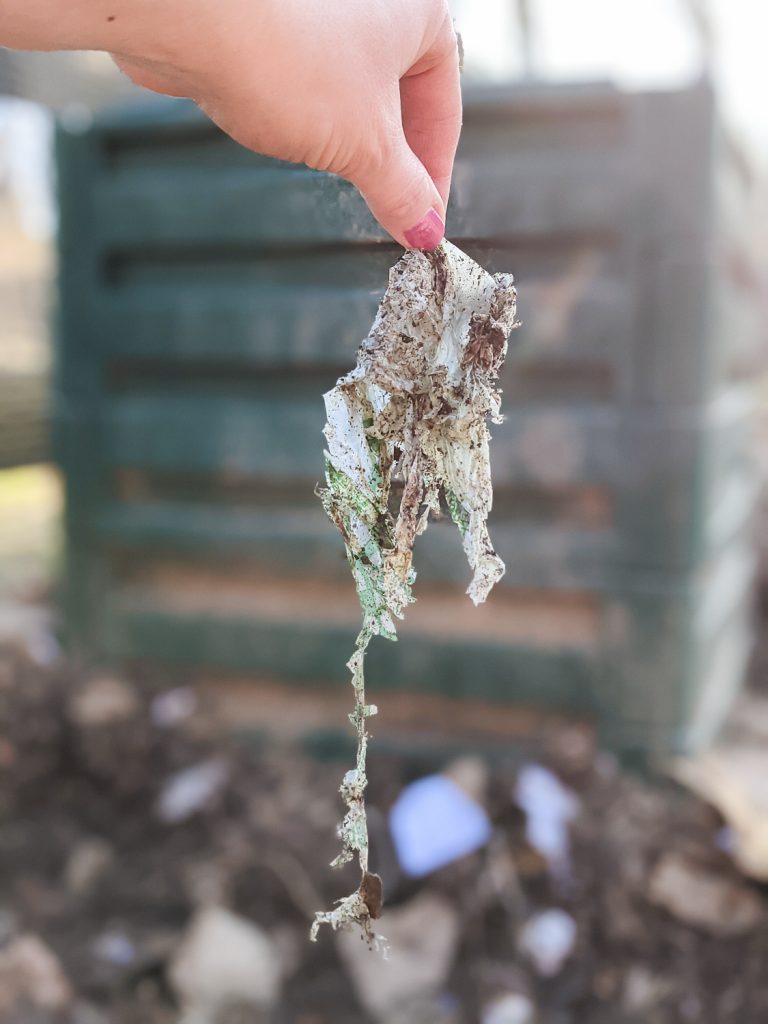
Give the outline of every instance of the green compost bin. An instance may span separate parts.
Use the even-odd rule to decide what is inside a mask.
[[[721,138],[711,90],[702,83],[685,91],[626,94],[608,87],[505,89],[469,93],[448,221],[450,238],[491,269],[516,273],[522,321],[504,375],[506,421],[492,431],[496,502],[490,527],[508,572],[485,608],[474,611],[462,593],[469,574],[454,529],[439,521],[418,541],[416,595],[397,644],[377,641],[368,660],[371,694],[432,693],[457,703],[546,707],[595,717],[606,744],[629,755],[693,747],[712,735],[741,679],[746,658],[752,553],[746,532],[757,486],[747,443],[753,408],[748,370],[754,365],[754,304],[732,269],[745,246],[739,169]],[[312,491],[322,476],[323,392],[352,365],[399,249],[376,226],[355,190],[337,178],[253,155],[227,139],[185,101],[159,101],[58,131],[60,294],[55,436],[66,483],[67,571],[64,598],[69,643],[92,658],[134,658],[249,673],[308,686],[343,688],[359,614],[341,544]]]

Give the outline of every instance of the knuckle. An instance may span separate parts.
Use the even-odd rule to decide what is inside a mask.
[[[357,148],[356,152],[351,155],[349,170],[355,175],[369,181],[381,177],[391,162],[393,153],[393,147],[384,137],[374,134],[366,137]]]
[[[418,175],[411,172],[394,177],[390,174],[389,185],[385,202],[388,214],[394,222],[404,222],[412,218],[415,205],[420,205],[421,181]]]

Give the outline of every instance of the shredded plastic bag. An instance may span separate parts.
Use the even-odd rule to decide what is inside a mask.
[[[500,423],[500,393],[495,384],[506,353],[508,335],[516,324],[516,294],[511,274],[490,275],[452,244],[444,242],[433,252],[408,251],[390,271],[389,284],[370,332],[360,348],[355,369],[326,394],[326,487],[319,492],[323,506],[343,536],[364,618],[349,665],[356,703],[349,717],[358,734],[356,765],[345,774],[340,790],[348,810],[339,828],[342,849],[332,866],[340,866],[358,856],[362,877],[359,889],[339,902],[334,910],[317,912],[310,935],[314,941],[323,922],[335,929],[359,924],[371,944],[379,944],[369,922],[380,915],[382,896],[380,879],[368,871],[368,843],[364,801],[367,739],[366,719],[378,710],[365,699],[363,664],[368,644],[375,634],[396,640],[396,621],[412,598],[414,538],[427,528],[429,513],[440,515],[442,500],[458,528],[473,575],[467,592],[476,605],[484,600],[505,569],[492,546],[486,523],[492,500],[487,419]],[[392,480],[403,481],[398,508],[390,508]]]

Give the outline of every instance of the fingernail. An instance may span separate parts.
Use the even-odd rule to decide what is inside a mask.
[[[436,210],[432,208],[415,226],[405,232],[404,236],[410,247],[423,250],[432,250],[436,248],[444,236],[445,228],[444,224]]]

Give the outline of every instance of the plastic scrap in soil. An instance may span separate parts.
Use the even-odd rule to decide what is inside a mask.
[[[357,857],[362,875],[361,888],[339,901],[334,910],[317,912],[310,936],[314,941],[323,922],[336,929],[358,923],[371,943],[377,941],[369,923],[375,915],[365,897],[370,885],[364,794],[366,786],[366,720],[378,710],[365,702],[363,658],[373,635],[396,639],[395,622],[411,602],[415,573],[412,562],[414,539],[427,528],[429,513],[438,514],[444,506],[457,526],[473,574],[467,592],[476,605],[484,600],[505,569],[493,548],[486,523],[492,500],[487,419],[500,423],[500,395],[496,381],[506,353],[508,335],[516,323],[516,294],[511,274],[490,275],[453,245],[444,241],[433,253],[407,252],[390,271],[389,284],[370,332],[358,352],[357,366],[326,394],[326,487],[319,493],[326,512],[343,535],[364,618],[349,665],[356,702],[350,718],[359,738],[355,766],[345,774],[340,791],[348,809],[339,829],[343,849],[332,865],[340,866]],[[403,490],[397,508],[390,508],[392,479],[402,480]]]
[[[577,797],[560,782],[553,772],[540,764],[523,764],[518,774],[515,792],[515,802],[526,813],[526,835],[528,842],[546,858],[551,874],[557,879],[563,881],[569,877],[571,870],[569,827],[571,821],[577,816],[580,806]]]
[[[490,820],[482,807],[445,775],[435,774],[420,779],[405,787],[391,808],[389,819],[390,829],[400,865],[410,877],[422,877],[475,851],[487,843],[491,834]]]
[[[150,716],[153,724],[159,728],[168,729],[175,727],[190,717],[195,711],[197,707],[197,699],[193,690],[188,687],[176,687],[159,694],[153,698],[150,704]]]
[[[92,947],[93,954],[98,958],[114,965],[123,966],[129,966],[137,960],[137,950],[135,945],[128,935],[120,929],[106,931],[98,936]]]
[[[543,977],[553,977],[557,975],[574,949],[577,937],[577,926],[573,918],[564,909],[552,908],[536,913],[526,922],[521,935],[521,945],[523,950],[531,960],[537,973]]]
[[[212,758],[176,772],[165,781],[157,801],[156,808],[158,817],[167,824],[176,824],[196,814],[209,804],[224,786],[229,775],[228,764],[222,758]]]
[[[520,993],[508,993],[499,997],[483,1009],[481,1024],[535,1024],[535,1010],[531,1001],[524,995]]]

